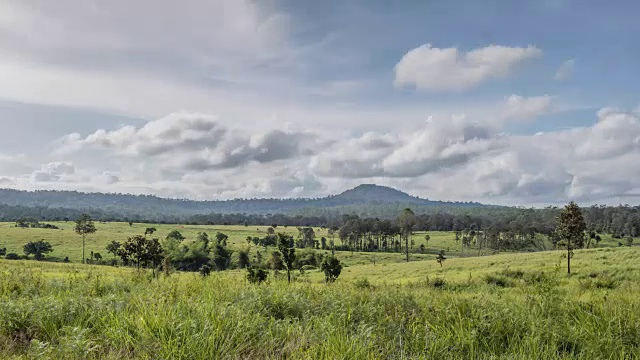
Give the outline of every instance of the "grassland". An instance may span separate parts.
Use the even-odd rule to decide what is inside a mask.
[[[431,359],[634,359],[640,357],[640,247],[617,247],[617,241],[607,236],[597,249],[575,251],[571,275],[566,275],[564,251],[478,256],[474,248],[460,253],[453,233],[430,232],[427,254],[412,254],[412,262],[405,263],[403,253],[337,253],[346,266],[336,284],[325,284],[321,271],[294,272],[294,283],[287,284],[284,274],[271,272],[266,283],[259,285],[248,284],[245,270],[224,271],[204,278],[195,273],[174,273],[154,278],[149,271],[81,264],[81,241],[70,223],[54,223],[60,230],[18,228],[8,223],[0,223],[0,246],[19,254],[26,242],[43,239],[55,246],[49,259],[58,260],[68,255],[72,263],[0,260],[0,358],[31,359]],[[201,230],[213,236],[218,230],[228,235],[231,249],[246,248],[246,236],[265,236],[267,227],[243,226],[194,226],[112,223],[97,224],[98,232],[87,239],[87,251],[105,252],[104,248],[111,240],[122,241],[153,226],[160,239],[176,228],[191,241]],[[431,254],[440,249],[447,250],[448,258],[441,267]],[[416,233],[415,248],[424,242],[424,233]],[[277,227],[281,231],[296,235],[297,229]],[[317,236],[329,237],[325,230],[316,229]]]
[[[125,268],[29,261],[0,261],[0,354],[5,358],[60,359],[283,359],[554,359],[640,359],[640,248],[623,247],[576,251],[572,276],[565,275],[562,252],[551,252],[448,259],[441,268],[435,261],[348,266],[336,284],[325,285],[319,272],[307,272],[290,285],[274,274],[262,285],[249,284],[240,270],[217,273],[207,278],[190,273],[177,273],[153,279],[149,273]]]
[[[147,224],[135,223],[131,226],[127,223],[96,223],[97,233],[87,236],[86,249],[87,257],[91,251],[101,253],[104,258],[108,256],[105,249],[106,245],[112,241],[124,242],[128,237],[144,234],[146,227],[153,227],[158,230],[153,236],[163,239],[171,230],[178,230],[186,237],[187,241],[194,240],[199,232],[207,232],[211,238],[218,232],[222,232],[229,236],[229,246],[235,250],[247,247],[246,237],[251,236],[264,237],[267,232],[267,226],[239,226],[219,225],[211,226],[203,225]],[[24,245],[31,241],[44,240],[50,242],[53,246],[53,252],[48,256],[48,260],[59,261],[67,257],[73,262],[81,262],[82,258],[81,237],[73,231],[74,222],[47,222],[61,229],[25,228],[14,227],[16,223],[0,222],[0,248],[6,247],[8,252],[22,254]],[[428,232],[430,239],[427,243],[424,238],[425,232],[416,232],[413,236],[414,242],[412,260],[432,260],[438,251],[445,250],[448,257],[457,257],[478,256],[478,250],[474,247],[461,251],[460,242],[455,240],[455,234],[451,232],[435,232]],[[340,252],[339,257],[349,265],[364,265],[378,263],[390,263],[403,262],[405,258],[402,253],[358,253]],[[600,247],[610,247],[617,246],[617,241],[604,234]],[[295,236],[298,232],[295,227],[280,227],[275,228],[277,232],[283,232]],[[314,228],[317,240],[323,237],[331,239],[326,229]],[[425,253],[421,254],[417,252],[421,243],[426,246]],[[251,253],[254,254],[258,247],[251,245]],[[482,250],[483,255],[491,254],[489,250]],[[335,243],[340,245],[340,240],[335,235]]]

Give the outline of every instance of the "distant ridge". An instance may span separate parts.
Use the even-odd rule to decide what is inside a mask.
[[[245,199],[202,201],[183,199],[171,199],[148,195],[138,195],[107,193],[87,193],[72,191],[41,190],[35,191],[24,191],[9,189],[0,189],[0,204],[16,206],[79,209],[98,209],[115,213],[141,215],[146,214],[158,214],[178,216],[188,216],[198,214],[221,213],[270,214],[294,213],[307,209],[351,208],[371,204],[391,204],[424,207],[464,207],[487,206],[479,203],[434,201],[413,196],[393,188],[371,184],[362,184],[339,194],[320,198],[270,199]]]

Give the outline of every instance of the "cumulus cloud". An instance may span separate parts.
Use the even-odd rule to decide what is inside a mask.
[[[381,135],[366,134],[361,137],[346,142],[344,148],[334,147],[330,153],[326,152],[318,155],[311,161],[311,167],[322,176],[355,178],[381,176],[394,177],[414,177],[464,163],[475,156],[498,145],[499,139],[490,137],[493,131],[490,127],[471,121],[466,116],[455,116],[450,118],[442,119],[429,118],[423,128],[412,133],[392,135],[391,134]]]
[[[504,107],[501,114],[501,118],[505,120],[514,120],[519,121],[532,119],[540,115],[550,112],[553,106],[553,97],[547,95],[531,97],[525,97],[514,94],[506,98]]]
[[[569,78],[573,74],[575,66],[575,60],[571,59],[566,61],[559,67],[554,76],[555,80],[565,80]]]
[[[64,157],[73,161],[51,161],[25,176],[27,182],[3,180],[6,186],[27,188],[42,187],[73,188],[98,191],[124,191],[203,199],[243,197],[263,197],[318,196],[341,190],[348,184],[371,182],[394,186],[424,197],[447,200],[475,200],[484,202],[527,205],[562,202],[572,199],[591,202],[623,198],[637,193],[640,186],[636,179],[640,178],[640,116],[638,112],[605,108],[596,113],[597,119],[591,126],[527,135],[502,134],[501,125],[491,121],[478,121],[469,116],[430,117],[416,129],[366,133],[355,135],[337,132],[297,132],[291,129],[242,129],[223,126],[215,117],[193,114],[182,117],[175,114],[127,130],[99,131],[87,136],[71,136],[67,146],[83,149],[92,148],[102,154],[101,159],[114,158],[108,171],[91,157],[83,162],[81,171],[77,167],[86,151],[69,152]],[[549,98],[534,99],[512,96],[505,103],[514,105],[512,118],[525,118],[545,109]]]
[[[76,170],[74,164],[67,162],[52,162],[47,164],[42,165],[41,169],[33,172],[30,177],[31,181],[35,183],[44,182],[55,182],[61,179],[63,176],[75,174]]]
[[[395,85],[400,87],[407,86],[414,87],[421,90],[438,91],[459,91],[468,89],[476,86],[483,82],[493,78],[502,78],[512,73],[516,66],[528,60],[542,55],[542,50],[533,46],[523,47],[512,47],[492,45],[472,50],[465,53],[455,48],[435,48],[430,44],[425,44],[406,53],[395,67]]]
[[[267,163],[291,158],[301,155],[312,155],[312,147],[302,145],[311,145],[315,138],[314,134],[276,129],[263,131],[253,134],[224,126],[213,116],[195,113],[175,113],[159,119],[150,121],[141,127],[127,126],[111,131],[101,129],[85,137],[75,133],[67,135],[59,141],[60,147],[57,153],[64,154],[75,152],[86,147],[100,148],[113,150],[115,154],[153,158],[161,158],[165,161],[180,163],[186,170],[199,171],[235,168],[243,166],[250,162]]]

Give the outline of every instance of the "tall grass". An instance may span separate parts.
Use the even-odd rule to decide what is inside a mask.
[[[329,285],[298,283],[287,285],[286,281],[270,279],[266,284],[252,285],[224,272],[203,278],[195,274],[174,274],[154,279],[147,273],[138,273],[129,269],[49,264],[34,267],[25,262],[0,262],[0,353],[5,357],[44,359],[237,359],[540,359],[548,358],[617,359],[640,358],[640,302],[637,272],[621,273],[604,269],[569,278],[560,272],[543,272],[531,270],[497,270],[491,276],[439,282],[428,280],[401,285],[393,284],[342,281]],[[597,286],[598,281],[616,284],[612,286]]]

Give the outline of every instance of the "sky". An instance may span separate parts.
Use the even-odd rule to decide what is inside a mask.
[[[638,43],[640,2],[628,0],[597,1],[593,0],[452,0],[378,1],[352,0],[183,0],[94,1],[86,0],[0,0],[0,187],[29,190],[48,189],[147,194],[190,199],[219,199],[269,197],[317,197],[337,193],[362,183],[384,184],[424,198],[523,206],[557,204],[573,200],[583,204],[640,204],[640,47]]]

